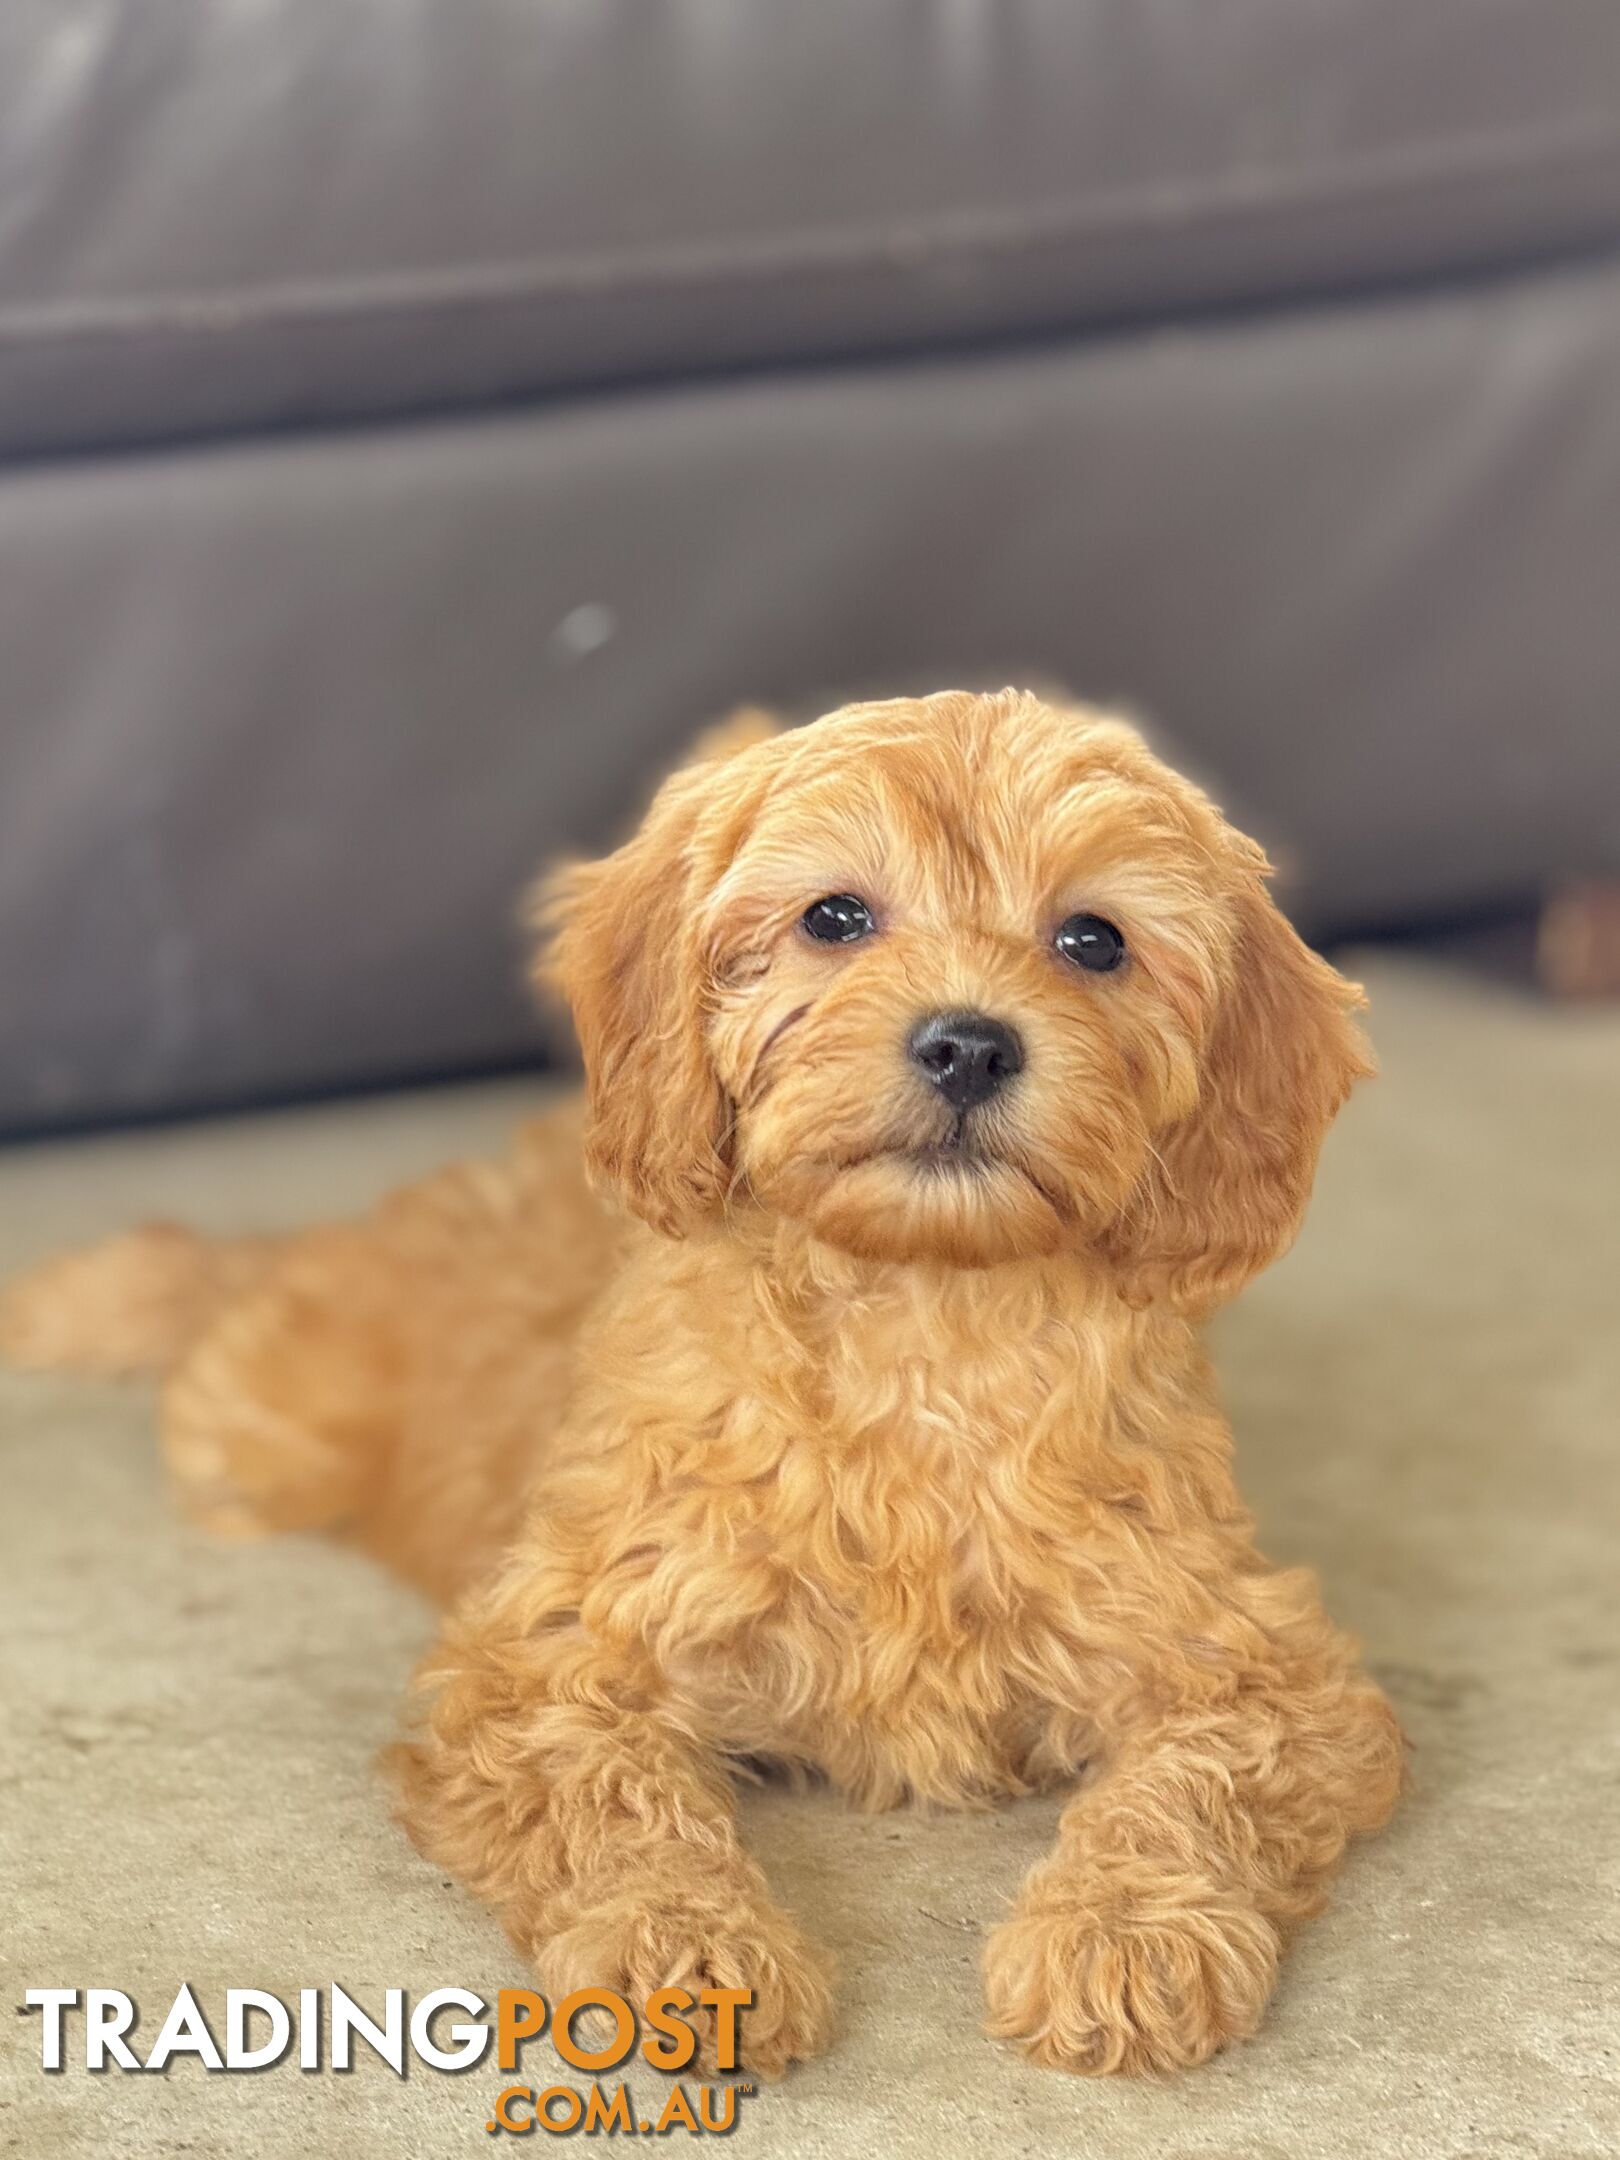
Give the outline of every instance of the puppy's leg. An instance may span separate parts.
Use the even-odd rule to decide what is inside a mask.
[[[586,1985],[616,1989],[637,2005],[664,1986],[751,1990],[739,2039],[745,2064],[770,2077],[826,2044],[831,2004],[819,1961],[769,1893],[761,1870],[740,1846],[726,1770],[681,1720],[641,1650],[592,1637],[572,1610],[547,1610],[530,1574],[503,1587],[454,1619],[419,1678],[434,1696],[421,1736],[393,1752],[404,1825],[420,1849],[493,1907],[518,1949],[555,1993]]]
[[[1345,1647],[1321,1621],[1317,1655],[1249,1665],[1222,1687],[1188,1686],[1179,1701],[1160,1685],[1113,1734],[1101,1771],[1066,1808],[1055,1855],[1031,1873],[1013,1917],[988,1940],[984,1968],[992,2036],[1018,2040],[1037,2063],[1089,2073],[1166,2069],[1200,2063],[1225,2042],[1254,2032],[1271,1993],[1285,1931],[1325,1902],[1325,1884],[1351,1836],[1379,1828],[1394,1807],[1402,1776],[1402,1740],[1381,1691],[1351,1669]]]
[[[227,1307],[171,1377],[163,1402],[164,1454],[189,1514],[227,1535],[322,1527],[339,1531],[441,1600],[482,1577],[517,1525],[531,1474],[566,1394],[580,1320],[610,1265],[617,1230],[586,1188],[578,1165],[577,1114],[567,1105],[532,1124],[508,1162],[458,1166],[393,1195],[362,1219],[293,1239],[259,1286]]]
[[[369,1241],[356,1230],[336,1229],[308,1234],[260,1286],[226,1307],[176,1368],[164,1387],[160,1414],[162,1454],[178,1499],[189,1517],[217,1533],[240,1537],[331,1527],[357,1514],[382,1473],[389,1437],[399,1420],[408,1317],[386,1294]]]

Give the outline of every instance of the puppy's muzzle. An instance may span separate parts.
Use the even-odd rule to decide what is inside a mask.
[[[988,1015],[968,1010],[927,1015],[913,1030],[906,1045],[909,1059],[958,1115],[990,1099],[1023,1068],[1024,1056],[1022,1041],[1009,1025]]]

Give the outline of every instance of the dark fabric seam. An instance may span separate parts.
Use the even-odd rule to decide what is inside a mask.
[[[683,289],[750,288],[892,268],[943,269],[974,260],[1059,250],[1078,238],[1118,243],[1176,226],[1200,230],[1335,214],[1373,201],[1397,202],[1419,187],[1468,187],[1594,171],[1615,181],[1611,207],[1565,215],[1585,233],[1600,216],[1620,227],[1620,129],[1606,123],[1541,139],[1532,155],[1502,160],[1499,138],[1466,138],[1397,167],[1346,168],[1323,186],[1279,191],[1228,182],[1189,192],[1182,186],[1016,213],[964,213],[926,225],[897,225],[864,233],[808,232],[772,249],[698,246],[535,266],[493,264],[418,283],[373,272],[325,284],[287,285],[244,296],[169,297],[126,303],[50,303],[0,316],[0,352],[171,337],[222,336],[257,326],[323,327],[606,294],[619,300]],[[1494,160],[1480,158],[1479,142],[1496,145]]]

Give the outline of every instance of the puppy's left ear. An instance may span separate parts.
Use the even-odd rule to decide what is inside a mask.
[[[743,837],[762,785],[733,764],[739,753],[779,732],[771,717],[750,709],[700,737],[688,761],[663,784],[637,833],[603,860],[563,866],[536,887],[534,919],[547,934],[536,977],[563,996],[572,1011],[584,1061],[588,1111],[585,1144],[588,1167],[614,1184],[629,1207],[657,1230],[676,1237],[722,1202],[729,1175],[726,1146],[732,1111],[707,1053],[708,990],[698,931],[701,904]]]
[[[1162,1300],[1195,1312],[1217,1306],[1290,1246],[1304,1216],[1323,1138],[1355,1081],[1375,1071],[1368,1045],[1351,1016],[1366,1004],[1362,992],[1306,947],[1264,891],[1269,868],[1259,848],[1243,842],[1236,905],[1239,929],[1232,972],[1200,1060],[1200,1098],[1191,1113],[1154,1137],[1155,1156],[1103,1247],[1120,1268],[1120,1291],[1133,1304]]]

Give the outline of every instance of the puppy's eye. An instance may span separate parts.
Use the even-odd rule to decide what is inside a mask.
[[[1056,932],[1054,943],[1059,953],[1075,965],[1090,972],[1109,972],[1119,967],[1126,958],[1125,940],[1118,928],[1096,914],[1081,913],[1066,919]]]
[[[876,927],[872,913],[864,902],[855,896],[845,894],[824,897],[807,908],[801,919],[803,928],[812,939],[830,944],[854,942],[871,935]]]

